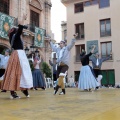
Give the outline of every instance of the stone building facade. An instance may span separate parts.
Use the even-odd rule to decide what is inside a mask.
[[[3,27],[3,28],[4,29],[0,28],[0,54],[4,49],[9,48],[10,50],[10,45],[8,39],[9,38],[6,38],[4,33],[7,33],[10,28],[10,23],[10,18],[14,19],[14,24],[13,22],[12,26],[17,26],[18,23],[16,22],[22,19],[24,14],[27,14],[27,19],[26,19],[24,24],[27,25],[28,25],[28,29],[24,31],[22,35],[24,41],[24,45],[25,49],[26,47],[30,48],[30,46],[34,45],[35,41],[35,33],[36,35],[35,27],[37,27],[39,29],[44,30],[45,33],[44,34],[42,37],[44,37],[43,44],[43,46],[37,46],[37,48],[39,51],[41,56],[44,61],[48,62],[49,58],[51,55],[51,50],[49,46],[48,40],[51,35],[51,27],[50,29],[51,23],[51,6],[52,8],[51,0],[0,0],[0,14],[1,19],[4,19],[1,16],[5,16],[6,22],[9,22],[9,23],[7,23],[8,26]],[[2,27],[2,24],[4,24],[4,22],[1,22],[2,20],[0,20],[0,26]]]
[[[120,0],[61,0],[62,3],[66,6],[67,10],[67,42],[69,43],[71,39],[73,34],[77,32],[78,33],[78,37],[74,47],[73,48],[71,52],[71,54],[70,65],[68,75],[69,73],[69,78],[72,74],[77,82],[79,75],[81,66],[80,57],[81,50],[84,49],[88,52],[90,51],[91,47],[93,44],[97,46],[96,51],[100,53],[101,57],[105,57],[109,56],[111,51],[112,51],[113,54],[112,59],[107,61],[103,63],[102,68],[102,72],[103,76],[102,83],[104,85],[120,85],[120,56],[119,51],[120,53],[120,46],[119,48],[120,40],[119,42],[120,36],[119,32],[120,30],[120,16],[118,11],[120,11]]]

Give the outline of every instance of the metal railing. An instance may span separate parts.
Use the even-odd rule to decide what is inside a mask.
[[[35,33],[35,25],[29,24],[27,24],[28,28],[28,30],[29,30],[34,33]]]

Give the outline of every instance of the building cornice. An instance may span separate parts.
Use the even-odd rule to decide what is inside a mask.
[[[39,0],[36,1],[30,0],[29,5],[30,5],[40,10],[41,12],[43,10],[41,1]]]
[[[61,0],[61,1],[64,5],[75,2],[81,2],[86,0]]]

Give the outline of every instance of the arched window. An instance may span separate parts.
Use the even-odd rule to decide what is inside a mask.
[[[0,12],[4,13],[9,15],[9,7],[10,1],[8,0],[0,0]]]

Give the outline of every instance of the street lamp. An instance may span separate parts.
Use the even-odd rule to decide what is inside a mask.
[[[33,45],[29,47],[31,48],[30,49],[33,54],[34,52],[34,50],[35,46]]]
[[[25,49],[24,49],[27,56],[29,55],[29,49],[30,51],[30,54],[35,53],[38,55],[39,53],[39,51],[36,46],[32,45],[31,44],[30,49],[27,47],[27,45]],[[36,51],[35,49],[36,47]]]
[[[39,52],[37,48],[35,51],[36,56],[37,55],[38,57]]]
[[[27,47],[26,46],[25,51],[26,55],[30,54],[29,53],[29,48]]]

